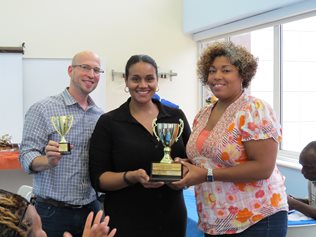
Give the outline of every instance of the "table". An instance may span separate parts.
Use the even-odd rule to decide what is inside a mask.
[[[297,211],[290,211],[289,214],[288,227],[288,231],[286,237],[303,237],[301,236],[308,237],[315,237],[316,229],[316,220],[307,217],[303,214]]]
[[[6,170],[21,169],[21,168],[18,157],[19,157],[19,151],[0,151],[0,170]]]
[[[199,229],[198,228],[197,221],[198,223],[198,217],[196,209],[196,204],[193,187],[190,188],[185,190],[184,191],[184,197],[187,210],[187,217],[188,215],[187,224],[187,228],[186,237],[204,237],[204,233]]]

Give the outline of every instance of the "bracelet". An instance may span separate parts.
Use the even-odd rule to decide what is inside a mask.
[[[128,171],[125,171],[123,175],[123,179],[125,183],[129,186],[132,186],[134,184],[128,180],[126,176]]]

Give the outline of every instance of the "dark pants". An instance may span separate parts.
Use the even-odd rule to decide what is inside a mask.
[[[280,211],[260,221],[242,232],[237,234],[214,235],[212,235],[204,234],[205,237],[257,237],[285,237],[287,232],[288,223],[287,222],[288,215],[286,211]]]
[[[86,219],[89,213],[93,210],[96,214],[100,209],[100,205],[99,201],[95,201],[91,203],[80,208],[60,207],[56,207],[52,205],[46,203],[35,201],[35,207],[42,220],[42,225],[43,229],[47,234],[48,237],[62,237],[65,231],[69,232],[75,237],[82,237],[82,235]]]

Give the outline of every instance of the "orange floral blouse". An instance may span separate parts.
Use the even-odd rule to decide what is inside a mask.
[[[231,167],[248,161],[243,141],[256,140],[272,138],[279,143],[281,139],[281,127],[277,120],[274,112],[270,106],[263,101],[243,93],[237,100],[228,107],[220,119],[212,130],[208,131],[204,129],[206,125],[214,104],[208,105],[201,110],[194,119],[193,128],[187,147],[187,154],[189,159],[196,165],[207,168]],[[203,232],[214,235],[239,233],[264,218],[282,210],[288,210],[287,199],[285,189],[285,179],[281,174],[276,165],[273,172],[269,179],[246,183],[220,182],[222,181],[206,182],[195,186],[195,192],[199,221],[198,225]]]

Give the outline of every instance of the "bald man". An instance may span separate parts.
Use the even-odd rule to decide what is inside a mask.
[[[98,119],[103,112],[94,102],[89,95],[97,86],[101,75],[104,71],[100,68],[101,64],[99,56],[93,52],[85,51],[76,54],[72,60],[72,64],[68,66],[68,73],[70,80],[69,86],[64,91],[57,95],[51,96],[36,103],[30,107],[25,116],[22,141],[20,149],[20,162],[25,172],[33,175],[33,190],[35,197],[35,207],[42,220],[43,228],[49,237],[61,237],[66,230],[72,233],[74,237],[82,236],[85,220],[90,211],[97,213],[100,207],[95,190],[91,187],[88,171],[88,150],[89,140]]]

